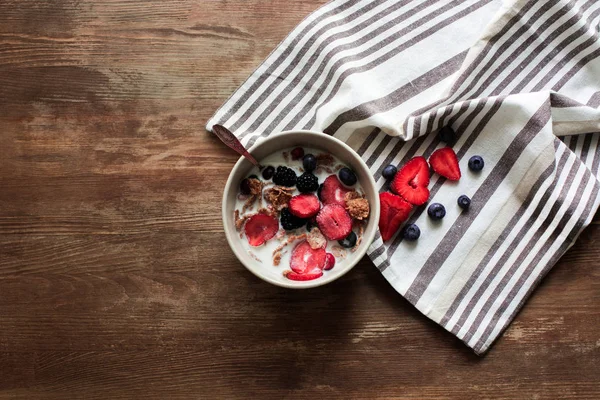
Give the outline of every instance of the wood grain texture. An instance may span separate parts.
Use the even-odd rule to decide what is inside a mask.
[[[401,299],[366,258],[346,277],[324,288],[298,292],[266,285],[245,270],[227,249],[220,219],[220,197],[227,175],[238,156],[204,131],[204,122],[287,33],[325,0],[164,0],[160,1],[0,0],[0,399],[259,398],[439,398],[600,399],[600,224],[594,223],[551,273],[510,328],[485,358],[480,358]]]

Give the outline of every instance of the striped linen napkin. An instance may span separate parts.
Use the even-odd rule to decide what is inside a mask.
[[[217,123],[227,126],[248,146],[274,132],[299,128],[326,132],[348,143],[365,159],[382,191],[387,190],[380,171],[387,164],[401,165],[417,154],[427,157],[442,145],[435,132],[445,125],[452,126],[459,136],[454,146],[464,177],[452,184],[436,175],[432,176],[430,201],[445,204],[448,213],[441,224],[432,224],[423,206],[414,211],[409,221],[417,223],[423,232],[417,244],[404,242],[401,234],[384,243],[378,234],[367,254],[392,286],[419,310],[462,340],[477,353],[482,355],[509,324],[538,283],[590,222],[599,204],[599,163],[600,114],[600,3],[596,0],[506,0],[334,0],[316,11],[299,24],[207,123],[207,130]],[[482,155],[487,166],[477,176],[468,170],[466,161],[474,154]],[[463,193],[472,198],[470,211],[461,213],[455,201]]]

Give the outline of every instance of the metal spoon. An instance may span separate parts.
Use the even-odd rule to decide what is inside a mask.
[[[264,168],[247,150],[231,131],[221,125],[214,125],[212,130],[215,134],[222,142],[235,151],[246,158],[253,164],[261,170]]]

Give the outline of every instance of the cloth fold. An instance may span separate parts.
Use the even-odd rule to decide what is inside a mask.
[[[207,123],[207,130],[217,123],[229,127],[247,147],[272,133],[292,129],[310,129],[327,133],[347,142],[365,160],[382,191],[387,189],[380,170],[388,164],[401,165],[417,154],[427,157],[442,144],[435,133],[443,126],[452,126],[458,137],[454,146],[464,176],[456,184],[432,176],[430,201],[445,204],[448,213],[440,225],[428,219],[424,207],[415,208],[409,221],[419,224],[422,234],[417,244],[404,242],[401,234],[384,243],[378,235],[368,251],[369,256],[392,286],[419,310],[483,355],[515,316],[535,287],[591,220],[599,205],[600,123],[600,3],[596,1],[526,0],[334,0],[314,12],[297,26]],[[479,174],[468,171],[467,160],[476,153],[485,159],[486,167]],[[473,199],[469,211],[462,213],[455,200],[463,193]]]

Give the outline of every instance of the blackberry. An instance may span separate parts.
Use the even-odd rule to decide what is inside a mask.
[[[318,197],[320,201],[322,201],[321,194],[323,188],[323,184],[321,184],[318,186],[317,193]]]
[[[311,173],[305,171],[301,176],[297,178],[296,186],[301,193],[310,193],[314,192],[318,189],[319,185],[317,177]]]
[[[273,177],[273,182],[277,185],[282,186],[291,187],[296,185],[297,177],[295,172],[291,169],[287,167],[283,166],[278,166],[276,171]]]
[[[305,225],[308,220],[301,218],[295,216],[290,212],[288,208],[282,208],[280,216],[280,222],[282,226],[285,230],[293,230],[301,227]]]

